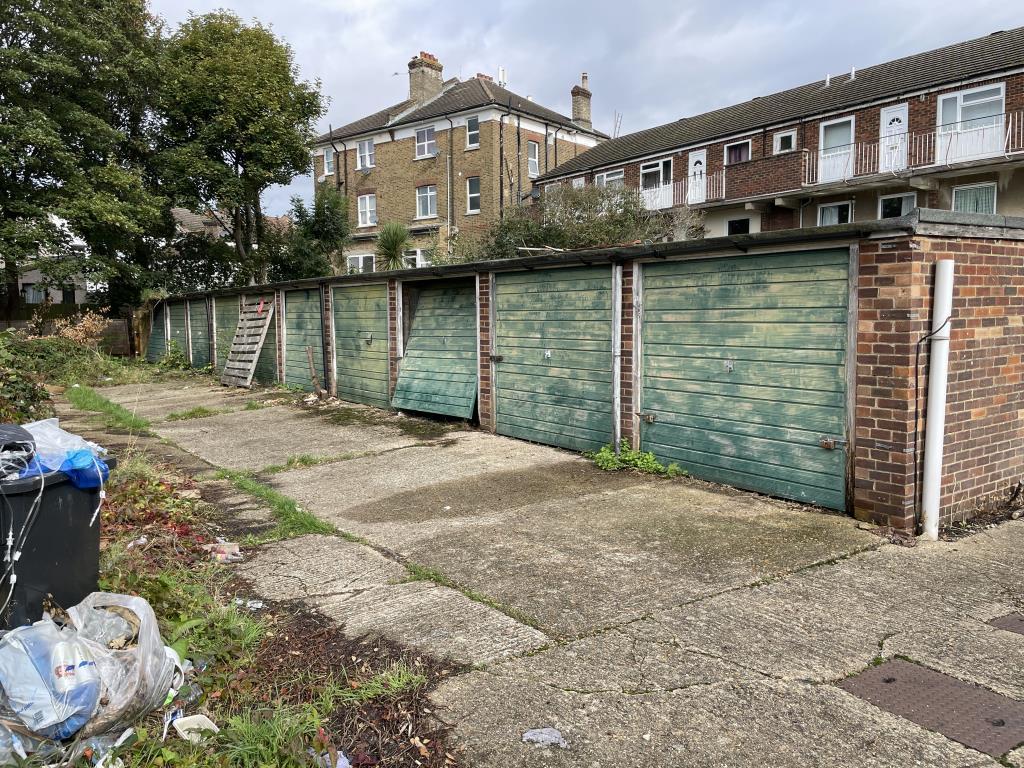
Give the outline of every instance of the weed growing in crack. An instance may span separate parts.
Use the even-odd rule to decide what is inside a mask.
[[[408,581],[428,581],[458,591],[468,598],[498,611],[523,624],[536,629],[541,629],[539,623],[527,614],[504,604],[478,591],[460,584],[438,570],[412,562],[404,563],[409,575]]]
[[[666,466],[661,464],[652,453],[632,449],[628,441],[623,439],[617,454],[612,445],[606,445],[596,452],[584,452],[585,457],[592,460],[598,468],[607,471],[616,471],[626,469],[672,478],[687,475],[686,471],[682,469],[674,462]]]
[[[148,434],[150,422],[136,415],[120,405],[111,401],[88,386],[75,386],[67,388],[65,395],[72,405],[77,409],[100,414],[106,427],[126,430],[130,432],[141,434]]]
[[[282,494],[246,473],[229,470],[221,470],[216,475],[218,479],[228,480],[238,489],[262,501],[270,510],[278,522],[277,526],[259,540],[264,541],[290,538],[307,534],[334,534],[338,533],[334,526],[321,520],[311,513],[301,508],[296,501]]]
[[[174,412],[167,414],[166,421],[178,421],[205,418],[226,412],[221,409],[210,408],[203,406],[197,406],[187,410]]]

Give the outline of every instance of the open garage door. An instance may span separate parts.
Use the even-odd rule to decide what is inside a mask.
[[[392,402],[395,408],[468,418],[472,417],[476,401],[478,376],[476,297],[475,281],[446,281],[419,289],[412,296],[414,306],[406,333],[407,341]]]
[[[612,267],[581,267],[496,274],[494,302],[496,432],[506,435],[574,450],[597,449],[613,440],[612,343]]]
[[[837,509],[845,509],[847,384],[846,379],[849,253],[846,249],[643,265],[641,443],[664,463],[675,462],[697,477]]]

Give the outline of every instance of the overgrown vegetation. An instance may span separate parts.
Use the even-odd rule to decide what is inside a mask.
[[[106,427],[125,430],[138,434],[148,433],[150,424],[146,419],[139,417],[122,406],[111,401],[88,386],[81,386],[75,385],[66,390],[65,395],[75,408],[82,410],[100,414],[102,418],[102,422]]]
[[[605,446],[595,452],[585,452],[584,456],[592,460],[598,468],[607,471],[630,470],[672,478],[688,474],[677,463],[673,462],[666,466],[660,463],[652,452],[646,452],[633,449],[627,440],[622,440],[617,454],[612,444]]]
[[[211,564],[202,546],[214,538],[209,513],[194,495],[191,482],[137,454],[121,463],[111,477],[104,514],[105,544],[101,567],[101,589],[135,593],[147,599],[156,611],[165,641],[196,664],[197,673],[190,684],[195,697],[185,714],[205,713],[219,725],[221,731],[197,746],[173,737],[161,741],[161,712],[154,713],[136,728],[137,735],[114,755],[126,768],[163,765],[177,768],[274,767],[297,768],[322,764],[319,757],[343,750],[353,765],[399,764],[394,761],[418,742],[416,765],[448,765],[448,759],[423,711],[424,693],[433,670],[421,658],[410,658],[379,641],[369,644],[347,640],[322,617],[278,611],[269,606],[254,613],[243,600],[234,598],[229,568]]]
[[[166,421],[179,421],[205,418],[217,415],[226,412],[222,409],[216,409],[203,406],[197,406],[183,411],[177,411],[169,413],[166,417]]]
[[[264,540],[290,538],[307,534],[332,534],[337,533],[335,528],[299,506],[296,501],[282,494],[246,473],[229,470],[220,470],[217,474],[217,478],[229,480],[236,488],[257,498],[267,506],[277,520],[277,526],[265,536]]]

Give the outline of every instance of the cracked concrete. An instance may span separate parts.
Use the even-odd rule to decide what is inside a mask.
[[[447,721],[470,766],[643,766],[995,766],[994,760],[867,703],[833,685],[882,657],[903,656],[1017,699],[1024,699],[1024,636],[987,625],[986,621],[1024,607],[1024,521],[1007,523],[962,541],[902,549],[858,529],[845,517],[707,484],[601,472],[573,454],[478,432],[456,432],[430,445],[384,425],[338,425],[287,406],[157,427],[189,451],[221,466],[257,469],[321,448],[332,456],[370,451],[372,455],[273,475],[268,482],[338,528],[365,537],[376,549],[335,537],[312,536],[260,546],[239,569],[267,598],[304,600],[356,635],[381,634],[412,648],[482,667],[453,677],[433,693],[437,715]],[[458,591],[428,581],[408,582],[403,560],[426,565],[477,594],[538,620],[537,630]],[[206,483],[203,491],[249,526],[269,526],[268,511],[225,484]],[[522,744],[524,730],[557,727],[569,742],[567,751]],[[1006,763],[1024,768],[1024,746],[1003,757]]]

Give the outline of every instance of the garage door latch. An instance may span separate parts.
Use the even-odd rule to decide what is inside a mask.
[[[654,423],[656,420],[656,414],[652,413],[639,413],[638,415],[643,423]]]
[[[847,441],[842,439],[828,436],[821,436],[819,439],[819,444],[822,449],[829,450],[834,450],[838,447],[843,447],[847,445]]]

